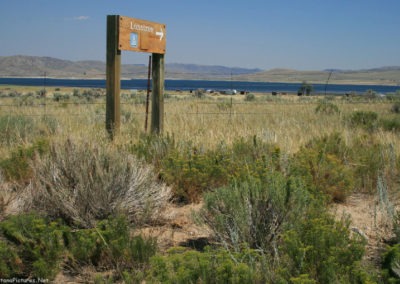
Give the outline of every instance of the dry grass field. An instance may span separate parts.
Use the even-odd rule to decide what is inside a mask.
[[[338,97],[330,97],[329,101],[338,106],[340,112],[330,115],[321,114],[315,111],[319,103],[324,100],[323,96],[299,97],[294,95],[274,96],[267,94],[257,93],[253,101],[246,101],[245,96],[208,95],[201,99],[196,99],[190,93],[170,91],[165,100],[165,134],[173,135],[178,141],[192,141],[195,145],[207,148],[211,148],[222,142],[229,144],[239,137],[250,137],[255,135],[266,141],[279,144],[282,149],[292,153],[312,138],[335,132],[343,133],[349,142],[359,134],[345,125],[345,117],[356,111],[375,111],[380,116],[391,116],[391,100],[378,100]],[[101,97],[89,100],[73,98],[73,88],[57,88],[48,90],[46,99],[35,99],[31,96],[25,100],[17,97],[1,99],[1,110],[3,114],[16,114],[35,118],[47,115],[56,119],[59,126],[56,136],[63,137],[74,136],[92,138],[104,137],[105,105],[105,90],[97,90]],[[145,91],[139,91],[134,94],[122,90],[121,106],[121,136],[117,139],[123,141],[134,140],[143,132],[145,116]],[[14,91],[18,92],[23,96],[37,92],[41,88],[29,87],[3,86],[0,90],[4,94]],[[398,140],[393,133],[379,132],[374,134],[378,139],[397,146]],[[59,94],[62,98],[56,102],[54,98],[54,94]]]
[[[186,205],[168,203],[159,213],[164,216],[150,226],[139,228],[138,232],[159,238],[158,242],[165,253],[170,248],[195,238],[201,239],[212,238],[212,230],[200,226],[187,216],[191,207],[200,212],[203,205],[201,194],[190,190],[214,191],[212,185],[229,184],[218,180],[226,178],[226,173],[216,165],[221,154],[230,175],[238,179],[247,171],[261,179],[265,178],[263,170],[259,172],[258,163],[263,163],[268,155],[279,154],[278,171],[287,176],[310,167],[312,181],[305,179],[340,203],[328,207],[339,220],[345,214],[350,216],[351,228],[365,236],[367,241],[364,256],[365,265],[373,265],[375,270],[379,271],[383,242],[394,236],[393,225],[396,221],[399,179],[400,132],[399,114],[395,107],[399,100],[396,96],[382,98],[350,97],[297,96],[292,94],[274,96],[262,93],[230,96],[217,94],[203,94],[200,98],[184,92],[165,92],[164,141],[144,143],[145,103],[145,91],[121,91],[121,131],[114,141],[110,141],[105,130],[105,90],[99,89],[48,88],[45,96],[40,96],[40,89],[31,87],[0,86],[1,127],[4,134],[1,138],[0,152],[2,169],[12,177],[2,182],[2,189],[18,183],[48,188],[50,183],[63,189],[62,178],[46,181],[46,171],[52,167],[45,159],[36,161],[43,169],[33,170],[34,174],[43,175],[43,181],[31,176],[12,172],[7,167],[28,153],[31,146],[40,153],[42,145],[52,144],[49,151],[62,166],[69,166],[73,172],[73,162],[79,158],[70,160],[63,156],[75,149],[82,157],[92,151],[101,162],[110,153],[124,155],[126,150],[141,154],[147,162],[152,161],[155,168],[172,189],[172,194],[180,196]],[[17,213],[20,200],[16,203],[3,191],[1,197],[1,218]],[[243,158],[254,160],[254,165],[245,162],[228,160],[245,154],[223,149],[234,149],[240,145],[243,152],[251,148],[250,155]],[[109,186],[101,176],[96,184],[96,174],[110,172],[94,169],[88,178],[90,186]],[[83,171],[98,167],[99,163],[95,159],[93,164],[82,160],[82,167],[76,171]],[[171,145],[169,141],[175,141],[171,153],[166,153]],[[67,279],[65,275],[58,274],[58,279]],[[90,227],[91,221],[86,221],[84,228]],[[78,174],[79,179],[84,180],[86,175]],[[264,250],[274,249],[265,244]],[[284,164],[291,159],[290,167]],[[249,144],[245,141],[254,141],[254,145]],[[191,169],[184,168],[187,162]],[[346,183],[351,175],[354,179]],[[318,164],[313,167],[314,158]],[[125,279],[120,272],[119,279]],[[161,150],[163,144],[167,150]]]

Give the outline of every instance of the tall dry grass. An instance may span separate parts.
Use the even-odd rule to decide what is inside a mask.
[[[342,134],[346,139],[346,143],[352,143],[353,138],[365,134],[373,136],[384,144],[392,144],[398,153],[400,144],[395,133],[384,131],[378,131],[374,133],[366,133],[362,130],[351,127],[347,124],[345,118],[355,111],[372,111],[377,112],[379,116],[389,115],[391,110],[392,102],[371,101],[367,102],[349,101],[338,97],[331,101],[338,106],[340,113],[329,115],[314,112],[321,97],[274,96],[262,94],[257,94],[254,101],[246,102],[244,96],[237,95],[232,98],[225,96],[207,96],[201,99],[195,98],[188,94],[172,93],[165,101],[165,116],[164,132],[174,136],[177,141],[191,141],[193,145],[205,148],[213,148],[222,142],[228,144],[240,137],[256,136],[268,142],[277,143],[284,152],[294,153],[303,145],[313,138],[336,132]],[[101,97],[88,102],[71,98],[65,101],[54,102],[49,94],[45,105],[40,105],[36,100],[33,105],[1,107],[3,116],[16,114],[29,117],[41,124],[45,123],[44,117],[51,118],[55,128],[54,134],[42,130],[42,135],[50,136],[54,139],[64,141],[68,138],[83,138],[95,141],[108,139],[105,130],[105,98]],[[121,132],[114,143],[118,144],[134,143],[144,131],[145,115],[145,105],[143,101],[144,92],[141,99],[129,94],[121,98]],[[15,104],[15,98],[0,98],[2,105]],[[6,153],[9,147],[1,146],[0,153]]]

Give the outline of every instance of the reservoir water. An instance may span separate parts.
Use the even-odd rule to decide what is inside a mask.
[[[183,90],[181,91],[201,89],[221,91],[220,90],[234,89],[238,91],[259,92],[267,93],[270,92],[278,92],[297,93],[301,83],[284,83],[262,82],[228,81],[185,80],[167,80],[165,82],[165,90]],[[103,79],[64,79],[42,78],[0,78],[0,85],[36,86],[51,87],[72,87],[101,88],[105,88],[107,82]],[[325,93],[325,89],[328,94],[336,94],[355,93],[362,94],[369,90],[384,94],[393,93],[400,89],[400,86],[370,85],[324,84],[313,84],[314,93]],[[147,88],[147,79],[133,79],[131,80],[121,80],[121,89],[129,90],[130,89],[143,90]]]

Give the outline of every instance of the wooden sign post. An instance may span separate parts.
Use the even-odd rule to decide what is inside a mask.
[[[106,86],[107,90],[106,109],[106,129],[112,139],[119,132],[120,124],[120,95],[121,61],[121,50],[152,53],[152,85],[152,112],[151,133],[161,134],[163,130],[163,117],[164,107],[163,103],[164,83],[164,56],[166,49],[166,28],[164,24],[156,23],[143,20],[115,15],[109,15],[107,18],[107,60],[106,65],[107,81]]]

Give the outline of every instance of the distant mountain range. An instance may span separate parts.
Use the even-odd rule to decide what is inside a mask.
[[[71,61],[48,57],[22,56],[16,56],[0,57],[0,76],[5,77],[9,76],[14,77],[18,76],[23,77],[40,77],[44,76],[53,77],[97,78],[104,78],[106,70],[106,63],[101,61]],[[165,66],[165,70],[167,78],[192,78],[192,79],[209,77],[228,78],[235,75],[240,75],[256,73],[262,71],[261,69],[250,69],[233,67],[217,66],[210,66],[190,64],[184,64],[172,63]],[[148,73],[147,67],[143,64],[123,64],[121,68],[122,77],[129,78],[146,77]]]
[[[265,70],[234,67],[188,64],[170,63],[165,65],[165,77],[168,79],[190,79],[213,80],[231,80],[254,81],[277,82],[299,82],[306,81],[310,83],[326,83],[329,77],[329,83],[357,84],[358,83],[369,84],[392,85],[400,85],[400,66],[394,66],[362,70],[351,70],[329,69],[318,71],[303,71],[287,69],[277,69]],[[106,66],[105,62],[99,61],[71,61],[48,57],[24,56],[18,55],[16,56],[0,56],[0,77],[44,77],[42,76],[61,78],[105,78]],[[147,78],[147,66],[143,64],[123,64],[121,74],[123,78]]]

